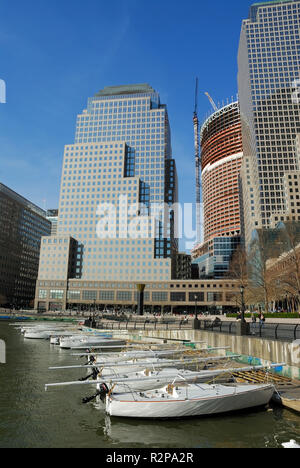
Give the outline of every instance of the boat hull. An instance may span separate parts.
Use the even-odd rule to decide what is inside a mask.
[[[47,340],[50,338],[51,334],[47,332],[25,332],[24,337],[26,339],[34,339],[39,340],[44,339],[42,340]]]
[[[65,340],[61,339],[60,343],[60,347],[63,349],[80,349],[92,347],[94,346],[97,347],[104,346],[102,347],[109,346],[118,346],[122,347],[126,345],[126,342],[123,340],[111,340],[107,339],[99,340],[92,339],[80,340],[73,340],[75,341]]]
[[[107,396],[106,401],[106,412],[111,416],[131,418],[158,419],[180,418],[206,416],[243,410],[267,405],[270,401],[274,392],[274,387],[269,385],[263,385],[259,388],[247,389],[241,389],[237,392],[232,391],[225,395],[221,395],[203,396],[199,398],[177,399],[171,399],[163,401],[162,399],[149,399],[149,401],[128,399],[124,398],[124,395],[117,398],[114,396]]]

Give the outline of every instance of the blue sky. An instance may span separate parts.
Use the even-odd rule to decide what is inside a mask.
[[[40,206],[54,209],[58,203],[62,159],[64,145],[72,143],[74,139],[76,117],[86,105],[87,99],[105,86],[134,83],[148,83],[160,93],[162,102],[167,104],[171,123],[173,154],[176,160],[179,178],[179,196],[181,202],[195,202],[193,128],[192,122],[194,102],[195,77],[199,76],[199,119],[203,120],[212,107],[203,92],[208,91],[217,102],[237,94],[237,52],[242,19],[247,18],[251,1],[215,0],[211,2],[188,0],[184,2],[165,0],[113,0],[109,2],[101,0],[38,0],[16,1],[2,0],[0,20],[0,79],[5,80],[7,87],[7,104],[0,104],[0,181]]]

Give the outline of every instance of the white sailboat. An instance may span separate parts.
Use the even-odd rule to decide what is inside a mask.
[[[61,339],[65,339],[68,337],[74,337],[74,333],[65,331],[66,332],[57,332],[50,337],[50,344],[59,346],[60,344]]]
[[[36,324],[28,326],[23,326],[18,328],[23,335],[27,332],[36,332],[54,330],[60,331],[73,330],[73,333],[76,333],[76,328],[73,323],[72,325],[64,324],[64,325],[52,323],[45,323],[41,324]]]
[[[60,348],[65,349],[85,349],[90,347],[99,346],[107,347],[112,346],[119,346],[121,347],[127,344],[125,340],[114,340],[109,338],[105,338],[100,336],[92,336],[84,335],[86,336],[76,337],[62,338],[60,341]]]
[[[254,385],[246,384],[215,385],[199,384],[191,384],[184,387],[180,387],[173,385],[169,385],[161,389],[155,390],[150,390],[142,393],[138,392],[131,392],[120,394],[108,393],[106,396],[106,412],[111,416],[131,418],[158,419],[180,418],[206,416],[215,414],[219,414],[267,405],[270,401],[275,390],[274,386],[270,384],[258,384]]]
[[[93,373],[87,378],[93,377],[94,380],[81,379],[80,381],[48,384],[45,387],[46,390],[53,387],[76,386],[87,386],[89,385],[96,386],[97,390],[96,394],[84,400],[85,404],[99,396],[104,401],[106,394],[116,394],[120,393],[125,394],[157,389],[171,382],[188,383],[212,382],[216,379],[220,382],[224,382],[232,381],[232,373],[237,372],[245,372],[256,371],[279,366],[279,364],[274,364],[270,366],[251,366],[239,368],[222,368],[211,370],[204,370],[196,372],[174,368],[163,367],[163,363],[159,365],[160,369],[155,369],[155,364],[153,364],[153,370],[149,367],[137,372],[133,371],[133,367],[128,368],[132,371],[124,372],[123,366],[123,373],[117,374],[115,367],[100,370],[96,368],[93,369]]]
[[[92,353],[88,354],[89,360],[93,359],[93,364],[98,366],[110,364],[115,364],[117,365],[123,362],[135,360],[140,360],[143,358],[147,359],[152,358],[164,358],[168,357],[170,362],[176,359],[182,361],[185,359],[190,359],[194,358],[196,360],[204,355],[202,353],[217,351],[222,351],[228,349],[227,347],[219,348],[204,348],[196,350],[190,351],[185,348],[179,348],[160,350],[142,350],[134,351],[136,350],[123,351],[119,353],[114,353],[96,354]],[[218,359],[231,359],[228,356],[224,357],[224,356]]]
[[[38,340],[42,339],[45,340],[49,340],[51,336],[58,333],[57,330],[47,330],[39,329],[41,330],[25,331],[24,336],[25,339],[34,339]]]

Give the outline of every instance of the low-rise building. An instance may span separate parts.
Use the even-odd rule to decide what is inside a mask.
[[[95,307],[100,310],[111,308],[135,309],[137,303],[137,284],[132,282],[113,282],[103,281],[95,282],[78,280],[60,281],[39,280],[37,282],[35,307],[42,311],[65,310],[69,309],[80,310],[89,310]],[[235,311],[238,307],[236,299],[239,293],[239,283],[232,280],[197,281],[193,280],[176,280],[168,282],[152,282],[146,284],[144,301],[146,310],[165,312],[194,312],[196,303],[199,311],[217,311],[221,312],[230,311]]]

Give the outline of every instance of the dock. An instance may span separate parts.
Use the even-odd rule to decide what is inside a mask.
[[[276,389],[273,398],[273,402],[282,406],[300,413],[300,381],[293,380],[286,377],[282,376],[272,373],[264,371],[257,371],[255,372],[241,372],[233,373],[233,377],[240,383],[242,382],[253,383],[273,383]]]

